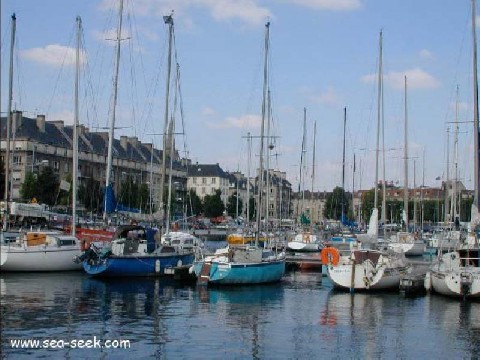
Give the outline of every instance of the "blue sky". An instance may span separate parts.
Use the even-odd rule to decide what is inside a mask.
[[[450,159],[453,160],[453,123],[457,103],[459,121],[473,120],[472,75],[471,0],[406,0],[402,1],[358,0],[125,0],[121,64],[115,136],[136,136],[146,143],[153,140],[159,148],[163,131],[167,42],[167,29],[162,17],[174,10],[176,52],[181,74],[182,99],[186,137],[177,136],[177,148],[184,149],[184,140],[191,159],[199,163],[219,163],[224,170],[247,172],[247,133],[259,136],[263,78],[263,47],[265,22],[270,21],[270,81],[273,121],[270,134],[277,137],[271,167],[285,172],[295,187],[298,181],[302,137],[303,107],[307,108],[307,189],[311,189],[313,122],[317,121],[317,132],[314,191],[330,190],[342,184],[343,108],[347,106],[346,167],[346,189],[352,189],[353,154],[356,158],[355,188],[371,188],[374,184],[377,108],[377,75],[379,31],[383,28],[383,50],[385,122],[386,179],[403,186],[403,163],[404,75],[408,80],[408,104],[410,175],[409,184],[413,187],[413,168],[415,162],[416,184],[420,186],[424,173],[425,185],[436,186],[440,183],[436,178],[446,176],[446,128],[451,127]],[[108,126],[113,70],[113,41],[117,20],[118,0],[20,0],[2,0],[2,112],[6,111],[8,83],[8,55],[10,43],[10,17],[14,11],[17,17],[17,43],[15,48],[13,107],[24,111],[27,116],[46,114],[48,120],[62,119],[71,124],[73,120],[73,61],[76,15],[82,16],[84,37],[80,121],[94,131]],[[459,177],[468,188],[473,188],[473,132],[471,123],[460,124],[458,147]],[[258,165],[258,145],[256,139],[252,146],[252,169]],[[179,106],[176,107],[177,132],[180,128]]]

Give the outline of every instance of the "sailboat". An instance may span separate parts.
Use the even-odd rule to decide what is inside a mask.
[[[121,276],[159,276],[171,274],[170,269],[177,266],[187,266],[192,264],[194,259],[194,251],[190,244],[160,244],[158,229],[152,229],[137,225],[119,226],[110,245],[100,250],[92,247],[85,252],[77,261],[82,262],[84,270],[90,275],[110,277]],[[173,27],[173,16],[164,16],[164,21],[169,29],[169,64],[171,63]],[[118,71],[118,58],[121,35],[122,13],[123,1],[121,1],[119,15],[120,19],[117,34],[117,73]],[[167,90],[170,86],[170,78],[168,74]]]
[[[340,255],[337,249],[330,247],[324,248],[321,253],[322,263],[326,265],[328,277],[336,288],[347,289],[351,292],[358,290],[368,291],[373,290],[398,289],[402,278],[411,271],[411,266],[406,263],[404,253],[391,250],[383,251],[377,249],[378,241],[378,210],[377,205],[378,161],[380,130],[380,125],[383,118],[383,90],[382,67],[382,32],[380,32],[379,49],[378,106],[376,166],[375,193],[375,201],[371,216],[368,230],[366,234],[357,234],[357,239],[363,248],[355,249],[345,255]],[[385,202],[385,195],[382,200]]]
[[[312,223],[310,218],[310,225],[308,229],[302,228],[295,236],[292,240],[287,242],[287,250],[298,252],[318,252],[321,250],[322,246],[318,239],[316,234],[313,233],[312,228]],[[306,108],[304,108],[303,136],[302,147],[302,152],[300,170],[300,177],[299,186],[302,186],[302,196],[301,219],[301,226],[305,226],[304,222],[308,222],[303,212],[304,194],[304,190],[302,182],[302,173],[303,161],[305,150],[306,120]],[[313,201],[314,191],[313,193],[314,177],[315,155],[315,150],[316,122],[314,128],[314,136],[312,170],[312,188],[311,195]]]
[[[28,232],[20,235],[13,241],[0,245],[0,267],[1,271],[56,271],[81,270],[81,265],[74,263],[71,258],[81,254],[81,246],[80,241],[73,235],[65,235],[59,232],[43,232]],[[77,72],[75,84],[76,95],[78,95],[78,78],[79,42],[81,31],[81,19],[77,16]],[[12,15],[12,42],[10,64],[10,78],[14,69],[12,60],[15,37],[16,16]],[[78,115],[78,104],[75,100],[75,114]],[[10,97],[8,114],[10,114],[11,100],[11,95]],[[7,138],[11,135],[7,133]]]
[[[272,250],[259,247],[259,239],[261,219],[260,213],[262,208],[262,190],[264,171],[263,167],[264,145],[264,134],[267,100],[268,62],[269,34],[270,22],[266,23],[265,39],[263,101],[262,104],[262,120],[260,142],[260,149],[259,182],[256,209],[256,224],[255,245],[233,246],[229,246],[217,250],[214,255],[206,256],[200,252],[195,260],[192,270],[197,277],[198,284],[204,285],[213,284],[225,285],[246,284],[256,284],[280,281],[285,272],[285,252],[277,253]]]
[[[428,273],[425,282],[426,289],[432,289],[439,294],[466,299],[467,298],[480,298],[480,246],[478,238],[478,228],[480,221],[478,210],[479,202],[478,194],[479,190],[479,121],[478,98],[477,57],[476,24],[476,1],[472,0],[472,27],[473,49],[473,84],[474,89],[473,93],[474,101],[474,127],[473,131],[474,135],[474,200],[472,204],[471,215],[471,219],[466,237],[460,241],[455,250],[439,255],[438,263],[432,265]]]

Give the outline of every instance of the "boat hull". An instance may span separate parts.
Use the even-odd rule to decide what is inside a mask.
[[[195,259],[193,253],[191,254],[175,254],[163,256],[112,256],[93,262],[86,260],[82,263],[86,273],[92,276],[103,277],[134,276],[161,276],[165,275],[165,270],[184,265],[191,265]]]
[[[285,259],[281,260],[257,263],[232,263],[212,262],[196,261],[194,264],[194,270],[198,279],[202,272],[202,268],[207,264],[211,265],[208,277],[208,283],[211,284],[227,285],[242,284],[256,284],[280,281],[285,272]]]
[[[308,243],[302,242],[292,241],[287,243],[287,250],[291,251],[304,252],[319,252],[321,249],[321,245],[317,243]]]
[[[73,262],[73,257],[80,255],[81,252],[79,247],[46,248],[41,244],[40,246],[16,249],[9,246],[1,246],[0,255],[0,267],[1,271],[23,272],[62,271],[81,270],[82,266]]]
[[[454,271],[446,272],[431,270],[430,275],[431,284],[432,288],[435,292],[446,296],[462,298],[466,297],[469,298],[480,298],[480,272],[478,268],[472,268],[472,272],[468,268],[462,271]]]
[[[343,264],[345,265],[331,266],[327,266],[327,275],[332,282],[335,288],[353,290],[398,290],[402,278],[409,272],[410,268],[406,267],[398,269],[392,269],[382,266],[373,273],[365,268],[364,264],[356,264],[355,267],[350,264]]]

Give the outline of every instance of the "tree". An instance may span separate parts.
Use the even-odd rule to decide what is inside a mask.
[[[39,202],[44,203],[50,205],[54,205],[56,201],[58,193],[59,185],[58,176],[54,172],[52,167],[46,165],[42,170],[38,176],[38,198]]]
[[[138,207],[144,212],[149,212],[150,210],[150,193],[147,184],[143,183],[139,186],[138,193],[138,197],[137,195],[138,203]]]
[[[103,192],[99,181],[97,181],[89,177],[85,182],[80,185],[78,191],[78,199],[84,206],[88,211],[92,211],[96,213],[99,213],[103,207]]]
[[[348,211],[350,203],[349,198],[346,194],[343,188],[337,186],[332,193],[328,194],[326,199],[324,211],[324,216],[328,219],[341,219],[342,211],[342,199],[343,201],[345,215]]]
[[[38,197],[38,185],[37,178],[34,173],[30,172],[26,172],[25,179],[21,186],[20,193],[21,196],[23,200],[29,201],[34,198]]]
[[[235,194],[231,195],[227,200],[227,214],[233,217],[237,216],[237,194],[235,191]],[[243,203],[241,198],[238,198],[238,215],[241,215],[243,207]]]
[[[3,159],[3,157],[0,157],[0,198],[4,199],[5,185],[5,165]]]
[[[214,195],[206,195],[203,202],[203,205],[205,216],[210,217],[217,217],[223,215],[223,213],[225,209],[225,207],[221,199],[221,191],[217,189]]]
[[[194,189],[190,189],[187,196],[188,196],[187,201],[188,201],[187,208],[187,216],[200,215],[203,211],[203,207],[201,199],[199,197]]]
[[[255,215],[256,207],[256,203],[255,198],[251,197],[249,200],[249,213],[250,219],[247,220],[250,221],[251,221],[255,219],[256,213]]]

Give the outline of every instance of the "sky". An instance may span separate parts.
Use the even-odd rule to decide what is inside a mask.
[[[385,150],[385,180],[404,186],[404,122],[407,117],[409,186],[439,186],[447,175],[447,148],[450,161],[450,177],[456,176],[469,189],[473,188],[473,101],[471,0],[407,0],[401,1],[359,0],[124,0],[120,64],[114,136],[133,136],[161,148],[165,117],[168,31],[162,17],[174,13],[174,57],[171,78],[179,78],[180,91],[170,90],[169,109],[176,122],[176,147],[196,164],[218,164],[226,171],[241,171],[248,175],[248,159],[251,152],[250,174],[258,167],[264,73],[265,23],[270,21],[268,86],[271,101],[269,141],[274,147],[269,158],[269,167],[284,172],[296,191],[300,178],[304,113],[306,108],[306,140],[302,189],[327,192],[343,184],[347,190],[372,188],[375,181],[375,155],[377,131],[379,35],[382,30],[383,95]],[[47,120],[64,120],[66,124],[73,124],[76,33],[75,18],[82,18],[80,94],[80,122],[93,131],[105,131],[111,121],[116,32],[119,0],[1,0],[1,112],[7,109],[11,28],[11,14],[17,14],[13,69],[12,108],[23,111],[25,116],[46,115]],[[345,148],[345,173],[342,177],[344,107],[346,111]],[[379,179],[383,179],[383,170],[380,159]],[[253,137],[249,148],[248,133]]]

